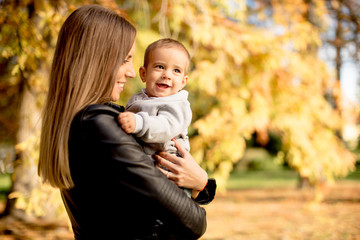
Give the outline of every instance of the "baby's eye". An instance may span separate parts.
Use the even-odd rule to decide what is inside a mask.
[[[161,65],[156,65],[155,68],[163,69],[165,68]]]
[[[178,69],[173,70],[177,73],[181,73],[181,71],[182,70]]]

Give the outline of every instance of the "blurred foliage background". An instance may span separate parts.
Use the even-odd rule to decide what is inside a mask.
[[[1,153],[0,166],[1,174],[11,175],[11,188],[7,193],[5,215],[14,214],[22,217],[37,216],[56,218],[63,216],[62,205],[57,191],[41,184],[37,175],[37,164],[42,107],[47,89],[48,74],[59,29],[66,18],[76,8],[85,4],[99,4],[117,11],[135,25],[138,30],[136,42],[135,69],[141,66],[146,46],[153,41],[163,37],[175,38],[185,44],[192,56],[190,79],[187,87],[193,112],[193,121],[190,129],[191,153],[211,177],[216,177],[220,190],[225,188],[232,169],[251,165],[242,162],[246,151],[255,147],[267,152],[278,165],[285,166],[297,172],[300,180],[305,181],[312,186],[318,186],[346,176],[355,169],[359,134],[359,102],[348,102],[342,92],[340,82],[348,79],[340,79],[345,50],[353,62],[359,63],[360,2],[353,0],[147,0],[130,1],[126,0],[51,0],[0,0],[0,133]],[[128,82],[119,104],[125,104],[131,95],[144,87],[138,77]],[[319,50],[326,45],[333,49],[332,67],[319,57]]]

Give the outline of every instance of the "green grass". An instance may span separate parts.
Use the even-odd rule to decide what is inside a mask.
[[[230,189],[238,189],[261,188],[270,188],[289,187],[296,186],[297,182],[297,173],[293,171],[289,170],[276,170],[272,171],[266,170],[261,171],[252,171],[236,172],[232,173],[228,181],[227,188]]]
[[[2,201],[6,199],[6,195],[9,190],[11,186],[11,178],[10,174],[0,174],[0,201]]]
[[[0,191],[6,191],[10,188],[11,184],[11,178],[10,174],[0,174]]]
[[[227,189],[239,189],[262,188],[271,188],[292,187],[296,187],[298,183],[298,176],[296,172],[292,170],[284,169],[286,170],[268,170],[246,171],[241,171],[233,172],[228,180]],[[356,171],[352,172],[345,178],[338,180],[343,181],[360,181],[360,168],[358,167]]]
[[[360,166],[357,166],[357,169],[353,172],[352,172],[344,179],[347,180],[353,180],[360,181]]]

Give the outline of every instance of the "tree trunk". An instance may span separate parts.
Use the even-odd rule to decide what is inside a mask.
[[[39,183],[37,175],[37,160],[34,156],[34,151],[36,151],[35,142],[38,141],[34,138],[39,130],[40,124],[40,111],[36,106],[36,95],[26,86],[23,93],[19,117],[19,129],[17,137],[17,143],[16,149],[17,153],[17,157],[14,170],[12,177],[13,183],[6,210],[8,214],[17,216],[22,218],[26,216],[25,212],[26,206],[18,206],[18,199],[25,199],[30,196],[33,189],[39,187]]]
[[[10,216],[25,221],[31,221],[38,217],[51,221],[62,219],[66,216],[60,197],[59,191],[41,183],[37,173],[37,169],[39,148],[39,142],[41,122],[41,109],[38,103],[37,95],[30,87],[25,87],[22,96],[22,100],[19,117],[19,129],[17,137],[17,146],[16,144],[17,157],[12,178],[13,184],[9,194],[4,216]]]

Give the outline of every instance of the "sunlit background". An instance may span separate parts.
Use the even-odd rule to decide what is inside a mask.
[[[0,239],[72,239],[67,219],[57,191],[41,184],[37,175],[37,168],[41,114],[47,89],[48,75],[58,32],[66,17],[76,8],[85,4],[99,4],[117,11],[131,21],[138,29],[134,65],[137,70],[142,64],[144,51],[148,44],[160,38],[169,37],[179,40],[187,47],[192,56],[190,78],[187,87],[194,118],[189,129],[191,153],[196,160],[218,182],[218,193],[213,203],[205,207],[208,213],[208,230],[202,239],[290,239],[335,239],[360,239],[360,223],[359,116],[360,1],[356,0],[139,0],[68,0],[64,1],[30,0],[0,0],[0,212]],[[130,96],[145,86],[137,76],[128,82],[118,104],[125,105]]]

